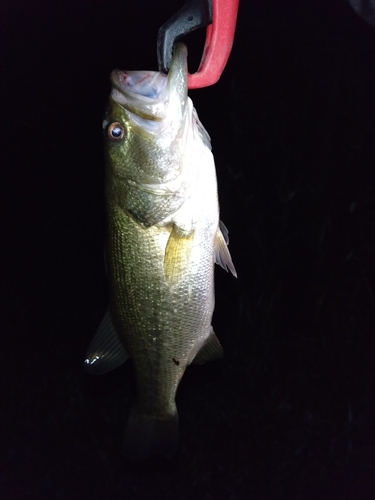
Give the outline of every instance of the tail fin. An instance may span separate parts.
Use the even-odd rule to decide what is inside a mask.
[[[133,407],[130,412],[123,442],[123,455],[134,460],[147,458],[153,453],[171,457],[176,453],[178,445],[178,416],[177,412],[173,415],[164,418],[141,414]]]

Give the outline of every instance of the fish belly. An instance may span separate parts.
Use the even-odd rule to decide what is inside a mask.
[[[137,398],[129,417],[125,440],[129,455],[142,457],[154,451],[172,455],[177,442],[177,414],[175,399],[177,387],[187,365],[191,363],[210,333],[212,315],[214,307],[213,258],[214,226],[195,230],[190,242],[188,263],[177,278],[172,282],[165,277],[165,252],[174,225],[162,227],[154,226],[146,227],[139,223],[134,217],[114,203],[108,203],[109,218],[107,260],[111,296],[110,309],[114,325],[127,351],[133,360],[137,385]]]

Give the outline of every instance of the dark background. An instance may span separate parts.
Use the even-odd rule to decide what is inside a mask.
[[[131,364],[100,378],[87,376],[82,367],[85,351],[106,308],[107,298],[103,259],[105,229],[101,119],[109,90],[108,76],[112,69],[156,69],[156,37],[158,28],[181,5],[178,1],[19,0],[2,2],[1,12],[1,146],[1,314],[0,499],[54,499],[243,499],[334,500],[375,498],[374,320],[375,316],[374,258],[375,254],[375,31],[342,2],[315,0],[241,0],[233,53],[220,82],[213,87],[190,92],[201,119],[211,136],[216,160],[222,218],[230,230],[230,249],[239,275],[238,281],[218,268],[214,326],[226,352],[223,361],[188,368],[177,396],[182,444],[175,460],[156,458],[132,464],[120,455],[121,436],[134,389]],[[203,45],[204,29],[187,39],[191,69],[196,68]]]

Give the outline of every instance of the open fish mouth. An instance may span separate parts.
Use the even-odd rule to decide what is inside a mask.
[[[114,70],[111,74],[110,79],[113,86],[111,94],[111,98],[127,110],[135,114],[144,119],[160,121],[166,118],[168,109],[176,106],[176,97],[181,106],[184,107],[187,95],[187,51],[186,46],[182,44],[178,44],[175,50],[169,74],[165,75],[159,72],[151,71],[128,71]]]
[[[122,93],[137,96],[141,100],[151,99],[152,100],[158,100],[163,99],[163,92],[165,89],[167,80],[167,76],[161,73],[152,71],[126,71],[114,70],[111,75],[112,84]]]
[[[166,117],[167,107],[167,76],[157,72],[145,71],[126,71],[114,70],[111,74],[111,82],[113,86],[111,94],[112,99],[128,111],[144,119],[161,121]]]

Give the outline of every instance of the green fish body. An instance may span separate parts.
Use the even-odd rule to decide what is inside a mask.
[[[106,134],[106,198],[108,221],[108,236],[106,248],[106,262],[110,293],[110,303],[107,313],[90,346],[85,365],[92,373],[104,373],[132,357],[137,387],[137,396],[130,413],[124,439],[124,453],[133,458],[142,458],[154,453],[173,455],[178,443],[178,420],[175,399],[177,388],[187,366],[193,362],[200,363],[222,357],[222,348],[211,326],[214,303],[214,263],[218,263],[236,275],[227,246],[227,230],[220,221],[215,168],[208,135],[199,120],[187,93],[187,51],[185,45],[177,44],[168,76],[152,71],[114,71],[111,76],[113,86],[103,126]]]

